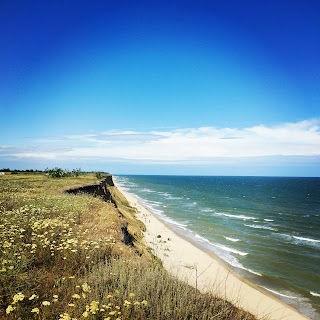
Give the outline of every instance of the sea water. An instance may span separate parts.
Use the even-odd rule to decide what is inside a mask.
[[[115,179],[119,185],[139,198],[142,204],[176,229],[190,237],[203,247],[210,250],[231,265],[235,271],[266,290],[312,319],[320,319],[320,178],[264,177],[223,177],[201,176],[116,176]]]

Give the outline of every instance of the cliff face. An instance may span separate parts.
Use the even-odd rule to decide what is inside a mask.
[[[108,186],[114,186],[113,180],[112,179],[112,175],[108,175],[105,179],[100,182],[100,184],[93,185],[81,187],[79,188],[67,190],[66,192],[70,194],[82,194],[84,193],[93,195],[95,197],[99,197],[103,199],[105,201],[107,201],[112,202],[116,207],[116,204],[109,190],[108,191]]]
[[[89,194],[95,197],[98,197],[107,202],[111,202],[117,210],[119,215],[119,218],[121,222],[121,229],[123,236],[122,242],[134,248],[137,253],[141,255],[151,256],[144,243],[143,237],[143,233],[145,226],[135,217],[136,209],[132,208],[129,204],[126,199],[119,191],[115,186],[111,175],[108,176],[98,184],[80,187],[81,188],[71,189],[66,191],[67,193],[76,195],[81,194]]]
[[[114,186],[114,181],[113,183],[112,175],[107,175],[107,176],[104,180],[105,183],[109,186]]]

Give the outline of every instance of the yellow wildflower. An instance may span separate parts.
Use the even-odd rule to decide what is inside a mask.
[[[31,313],[34,313],[39,314],[40,311],[39,308],[33,308],[31,311]]]
[[[42,304],[44,306],[49,306],[51,303],[48,301],[43,301]]]
[[[71,320],[71,318],[69,314],[67,313],[62,313],[64,314],[60,314],[60,316],[59,320]]]
[[[28,300],[32,300],[39,297],[35,294],[34,294],[28,298],[30,299]]]
[[[89,308],[89,310],[92,314],[96,314],[96,310],[97,311],[99,310],[98,305],[99,307],[99,302],[97,301],[93,301],[95,300],[91,301]]]
[[[9,305],[6,309],[6,313],[9,314],[16,308],[11,305]]]
[[[9,248],[12,244],[7,241],[4,241],[3,246],[5,248]]]
[[[124,306],[130,306],[132,303],[130,301],[126,300],[124,302]]]
[[[145,300],[144,299],[141,303],[142,305],[147,306],[148,304],[149,303]]]
[[[129,293],[129,297],[132,297],[130,298],[135,297],[135,294],[133,293]]]
[[[18,302],[19,301],[23,301],[24,297],[25,297],[23,293],[20,292],[16,294],[13,296],[13,301],[12,303],[14,304]]]
[[[73,293],[72,298],[79,299],[82,297],[78,294],[74,294]]]
[[[83,292],[91,292],[91,288],[87,283],[83,283],[85,284],[82,284],[82,288]]]
[[[89,315],[88,311],[84,311],[86,312],[83,312],[82,316],[85,318],[87,318]]]
[[[68,306],[73,307],[76,305],[73,303],[69,303]]]

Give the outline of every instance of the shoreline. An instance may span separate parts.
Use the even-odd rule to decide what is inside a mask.
[[[231,302],[235,305],[255,315],[260,319],[280,320],[284,319],[291,320],[305,320],[309,318],[299,313],[297,310],[278,299],[266,290],[264,290],[243,277],[234,272],[228,264],[209,250],[202,247],[191,238],[179,231],[174,229],[141,204],[137,198],[125,190],[115,180],[115,184],[118,189],[126,198],[131,205],[137,209],[137,218],[145,224],[146,230],[144,237],[147,246],[151,248],[153,252],[162,262],[165,269],[175,276],[201,291],[202,292],[211,292],[222,298]]]

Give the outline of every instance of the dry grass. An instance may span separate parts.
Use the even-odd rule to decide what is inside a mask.
[[[203,295],[187,285],[169,276],[151,255],[143,244],[142,232],[144,227],[134,216],[135,210],[129,206],[125,199],[114,187],[108,188],[118,207],[88,195],[70,195],[63,192],[68,189],[96,183],[95,177],[89,175],[78,178],[51,179],[41,175],[9,175],[0,177],[0,319],[122,319],[244,319],[248,320],[255,318],[228,303],[209,295]],[[123,228],[129,232],[132,242],[127,246],[123,241]]]
[[[137,260],[112,259],[93,267],[87,275],[88,283],[94,284],[95,292],[98,295],[104,300],[109,292],[118,292],[118,295],[114,298],[114,303],[119,304],[133,293],[135,294],[130,300],[134,307],[126,310],[128,315],[125,319],[195,319],[199,320],[210,319],[256,319],[245,312],[236,308],[231,304],[221,299],[216,298],[208,294],[203,294],[191,287],[171,276],[161,267],[150,263],[143,259]],[[140,308],[140,304],[135,309],[133,304],[144,299],[149,303],[144,308]]]

